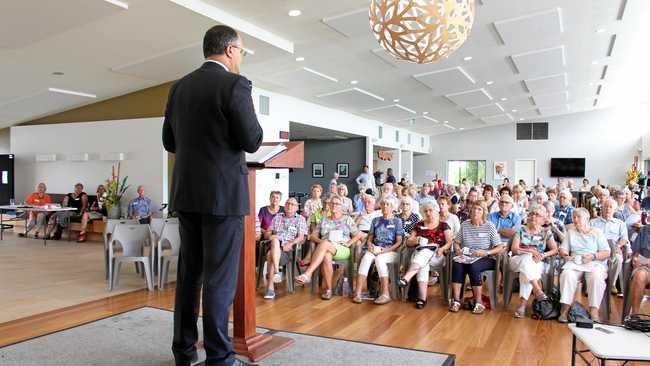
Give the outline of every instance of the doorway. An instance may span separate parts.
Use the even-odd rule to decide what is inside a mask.
[[[514,183],[523,180],[529,188],[535,185],[537,176],[536,175],[536,160],[532,159],[523,159],[515,161],[515,181]]]

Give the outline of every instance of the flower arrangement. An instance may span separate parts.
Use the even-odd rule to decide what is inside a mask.
[[[125,176],[120,182],[120,164],[118,161],[117,166],[113,165],[111,178],[105,182],[106,191],[103,195],[105,205],[108,211],[114,205],[119,205],[120,201],[122,197],[129,187],[126,183],[129,176]]]

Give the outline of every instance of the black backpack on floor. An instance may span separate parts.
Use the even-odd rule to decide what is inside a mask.
[[[535,319],[542,320],[548,320],[557,319],[560,314],[560,308],[561,306],[559,301],[560,297],[559,291],[555,288],[553,288],[552,292],[546,296],[549,298],[545,300],[539,300],[535,299],[533,302],[531,318]]]

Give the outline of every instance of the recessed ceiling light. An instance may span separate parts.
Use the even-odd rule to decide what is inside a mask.
[[[446,120],[442,122],[444,123],[445,124],[449,123],[450,122]]]
[[[357,80],[353,80],[349,82],[351,83],[350,84],[354,85],[358,84],[358,81]]]
[[[427,111],[423,112],[423,115],[428,115],[429,113],[430,112]]]
[[[519,118],[519,121],[523,121],[525,119],[523,118]]]
[[[491,85],[495,82],[493,81],[488,81],[487,80],[486,85]]]
[[[463,127],[459,128],[459,130],[464,130],[466,128],[461,128]]]
[[[602,33],[606,31],[606,29],[604,28],[600,28],[596,30],[596,33]]]
[[[515,113],[518,111],[516,109],[512,109],[512,112]]]
[[[507,101],[509,99],[504,97],[499,100],[503,101]]]
[[[56,71],[52,73],[52,75],[59,76],[65,75],[63,74],[65,73],[58,71]]]
[[[301,62],[305,60],[305,58],[303,57],[298,57],[295,59],[297,62]]]
[[[400,99],[393,99],[393,102],[396,103],[400,102]]]
[[[300,16],[301,15],[301,11],[297,9],[293,9],[288,12],[288,15],[292,17]]]
[[[464,61],[468,61],[472,60],[472,57],[471,56],[467,56],[463,58]]]

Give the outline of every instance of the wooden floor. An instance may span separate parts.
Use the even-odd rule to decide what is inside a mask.
[[[103,242],[88,242],[80,244],[73,241],[49,241],[45,248],[42,240],[19,238],[10,231],[4,233],[4,238],[0,243],[0,323],[69,306],[139,289],[146,288],[144,278],[137,276],[133,266],[122,266],[119,287],[109,293],[105,279]],[[170,269],[170,278],[175,280],[175,267]]]
[[[466,311],[454,314],[448,312],[438,293],[438,286],[430,288],[429,305],[423,310],[418,310],[410,303],[395,302],[379,307],[369,302],[358,305],[345,298],[335,297],[329,301],[324,301],[299,286],[294,295],[286,295],[281,286],[275,301],[266,301],[259,295],[257,302],[257,324],[262,327],[402,347],[456,354],[457,365],[567,365],[570,361],[571,336],[566,326],[553,321],[537,321],[530,319],[515,319],[511,316],[515,300],[508,311],[498,310],[487,311],[484,315],[473,315]],[[136,275],[130,265],[123,274],[119,290],[108,293],[104,279],[102,243],[79,244],[64,241],[52,242],[45,248],[41,241],[18,238],[9,233],[0,244],[0,347],[88,322],[145,306],[173,309],[174,289],[152,291],[142,290],[145,281]],[[613,319],[620,319],[621,299],[613,298]],[[650,305],[646,301],[643,311],[649,313]]]
[[[335,297],[329,301],[324,301],[300,287],[294,295],[284,295],[281,289],[275,301],[266,301],[259,297],[257,303],[257,324],[262,327],[403,347],[456,354],[456,365],[566,365],[570,363],[571,336],[566,326],[553,321],[537,321],[530,319],[514,319],[509,311],[488,311],[483,315],[473,315],[466,311],[454,314],[448,312],[434,289],[425,310],[416,310],[411,303],[394,302],[379,307],[369,302],[358,305],[345,298]],[[141,290],[0,324],[0,347],[27,339],[145,306],[173,309],[174,289],[152,292]],[[614,299],[614,312],[616,317],[621,304],[620,299]]]

